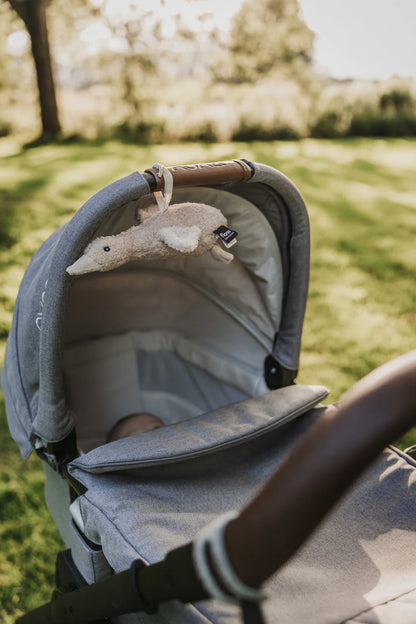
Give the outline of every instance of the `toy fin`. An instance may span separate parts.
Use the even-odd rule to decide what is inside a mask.
[[[194,251],[197,249],[202,230],[197,226],[170,226],[161,229],[158,234],[160,239],[169,247],[184,253],[189,253]]]

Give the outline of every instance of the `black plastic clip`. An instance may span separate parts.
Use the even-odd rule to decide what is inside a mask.
[[[265,358],[264,365],[264,377],[268,388],[272,390],[291,385],[293,385],[298,371],[284,368],[271,354]]]

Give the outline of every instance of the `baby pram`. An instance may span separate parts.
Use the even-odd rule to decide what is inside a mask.
[[[234,262],[224,267],[207,255],[158,261],[135,261],[112,271],[71,278],[65,270],[78,258],[93,237],[120,233],[135,224],[136,211],[162,183],[155,170],[133,174],[101,190],[42,246],[29,265],[18,296],[2,377],[10,429],[25,458],[35,449],[45,464],[47,503],[69,551],[59,557],[58,584],[63,591],[85,582],[92,585],[126,569],[137,559],[145,564],[157,562],[170,550],[190,540],[215,516],[242,506],[325,408],[319,404],[328,395],[324,387],[295,385],[309,276],[309,226],[305,205],[297,189],[283,174],[269,167],[242,160],[172,168],[175,202],[198,201],[220,208],[239,237]],[[268,622],[411,622],[407,607],[415,598],[416,568],[412,551],[415,543],[414,461],[398,450],[388,450],[307,545],[270,583],[265,609]],[[239,608],[214,600],[185,605],[175,601],[161,605],[157,613],[111,617],[114,622],[182,623],[239,621]],[[167,427],[104,445],[107,430],[120,416],[139,409],[160,414]],[[109,584],[92,603],[91,621],[117,612],[102,613],[101,606],[119,603],[126,590]],[[76,605],[70,605],[49,621],[76,622]],[[45,610],[22,617],[25,622],[45,621]],[[400,617],[391,616],[393,605],[400,609]]]

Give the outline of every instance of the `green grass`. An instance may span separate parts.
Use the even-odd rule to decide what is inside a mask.
[[[32,150],[10,152],[6,143],[0,144],[0,272],[0,357],[2,361],[16,293],[26,265],[43,240],[71,216],[88,197],[106,184],[135,170],[142,170],[158,161],[169,165],[244,157],[276,167],[292,179],[304,195],[310,214],[312,237],[312,258],[310,292],[304,331],[299,382],[324,384],[331,388],[330,401],[334,401],[357,380],[376,366],[415,347],[416,325],[416,290],[414,286],[416,258],[416,179],[415,140],[373,140],[321,141],[307,140],[292,143],[223,144],[204,146],[198,144],[142,147],[111,142],[100,145],[78,144],[40,147]],[[11,624],[18,615],[48,599],[52,587],[54,557],[62,545],[43,501],[43,472],[36,457],[23,463],[8,433],[2,401],[0,407],[0,542],[0,622]],[[398,443],[403,447],[416,440],[416,434],[412,431]]]

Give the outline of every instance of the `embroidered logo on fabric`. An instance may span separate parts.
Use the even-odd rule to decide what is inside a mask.
[[[44,289],[41,295],[40,304],[40,310],[37,314],[35,321],[36,326],[40,332],[42,323],[43,313],[44,300],[45,296],[48,282],[47,280],[45,283]]]

